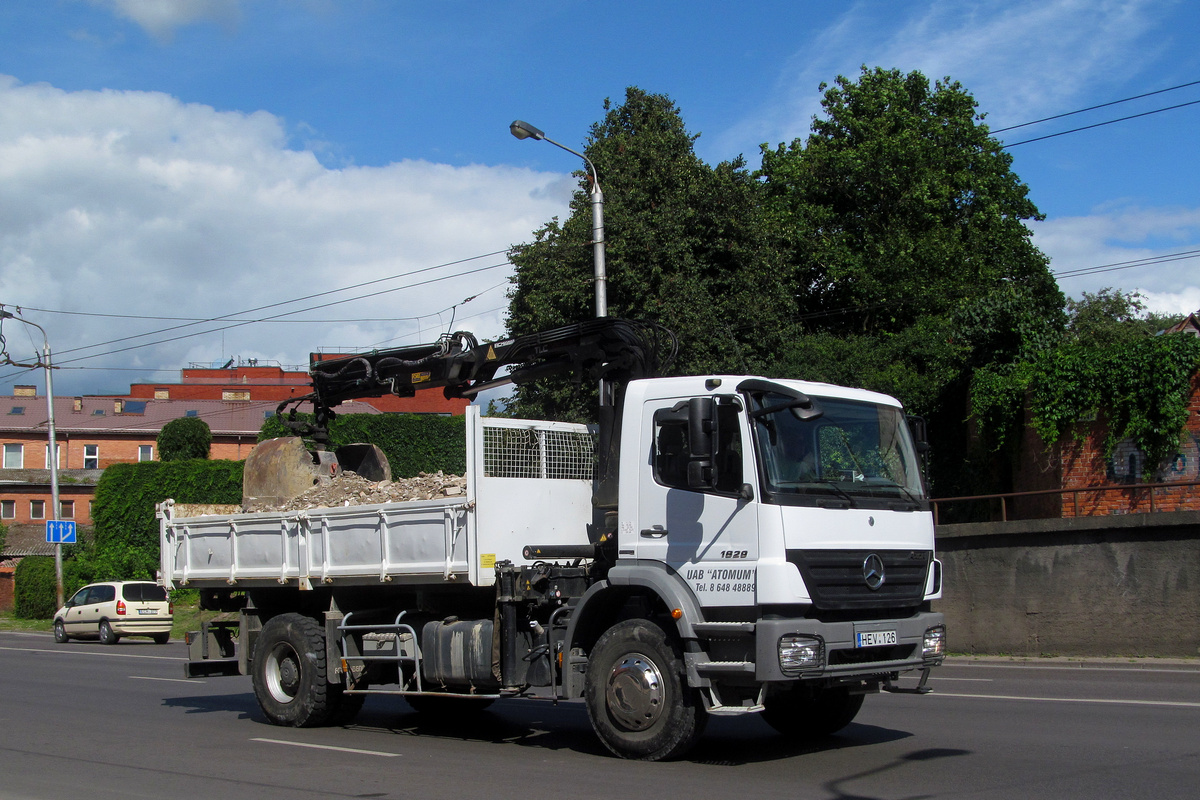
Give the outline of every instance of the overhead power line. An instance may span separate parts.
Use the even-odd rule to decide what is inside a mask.
[[[1196,100],[1171,106],[1092,124],[1024,140],[1005,144],[1003,148],[1007,148],[1040,141],[1095,128],[1110,125],[1119,122],[1157,114],[1163,112],[1200,104],[1200,100]]]
[[[1107,272],[1155,265],[1196,258],[1200,257],[1200,249],[1195,250],[1183,251],[1178,253],[1166,254],[1122,262],[1071,269],[1051,273],[1057,278],[1067,278]]]
[[[365,287],[403,278],[506,253],[507,249],[492,252],[414,270],[368,281],[280,301],[209,318],[189,321],[181,324],[120,338],[62,351],[58,355],[74,353],[184,329],[212,322],[231,321],[244,315],[258,312]],[[330,306],[338,303],[332,303],[310,307],[267,318],[272,320],[293,314]],[[188,336],[201,335],[226,329],[220,328],[188,334]],[[480,270],[470,270],[444,277],[448,278],[471,274]],[[253,319],[245,322],[240,322],[229,327],[263,321],[259,319]],[[370,295],[364,295],[337,302],[348,302]],[[508,264],[493,265],[487,269]],[[110,353],[100,353],[95,356],[106,355]],[[164,341],[173,341],[184,336]],[[144,345],[158,344],[162,341]],[[421,284],[414,284],[404,288]]]
[[[1091,106],[1073,111],[1061,113],[1035,120],[992,130],[992,134],[1000,133],[1071,116],[1144,98],[1193,86],[1200,85],[1200,80],[1197,80],[1158,90]]]

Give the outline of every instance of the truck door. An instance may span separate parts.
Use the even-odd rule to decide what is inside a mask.
[[[639,483],[636,558],[665,562],[682,576],[704,606],[754,605],[758,548],[757,504],[742,497],[742,486],[753,474],[740,400],[730,397],[718,399],[713,437],[716,446],[710,485],[699,488],[689,484],[689,449],[685,398],[647,402],[642,416],[643,474]]]

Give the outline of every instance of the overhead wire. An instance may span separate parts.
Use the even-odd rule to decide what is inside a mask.
[[[1116,105],[1193,86],[1200,85],[1200,80],[1197,80],[1162,89],[1144,93],[1121,99],[1107,102],[1068,112],[1061,113],[1014,125],[990,130],[992,135],[1038,124]]]
[[[402,278],[498,255],[506,253],[507,249],[448,262],[441,264],[359,283],[289,299],[210,318],[187,322],[181,325],[173,326],[143,333],[64,351],[64,353],[71,353],[136,339],[170,332],[210,322],[226,321],[239,316],[314,299]],[[334,303],[298,310],[291,313],[297,313],[338,304]],[[477,270],[461,272],[449,278],[471,273]],[[216,330],[199,332],[193,335],[203,335]],[[338,302],[361,299],[360,297]],[[248,322],[258,322],[263,320],[251,320]],[[290,316],[285,314],[280,316]]]
[[[1083,131],[1114,124],[1120,122],[1148,116],[1172,110],[1200,104],[1200,99],[1184,103],[1096,123],[1067,130],[1010,143],[1006,143],[1003,147],[1008,148],[1045,140]]]

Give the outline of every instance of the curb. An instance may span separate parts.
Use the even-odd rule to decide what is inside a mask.
[[[982,666],[1015,666],[1057,668],[1126,669],[1162,669],[1183,670],[1200,672],[1200,659],[1138,656],[1112,656],[1108,657],[1094,656],[1077,657],[1065,656],[1041,657],[1031,656],[969,655],[952,655],[945,658],[946,665],[963,666],[977,665]]]

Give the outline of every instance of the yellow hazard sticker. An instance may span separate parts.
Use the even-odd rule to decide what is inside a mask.
[[[488,361],[496,360],[497,356],[493,346],[489,344],[489,349],[485,359]]]
[[[410,383],[416,384],[417,383],[427,382],[431,380],[431,373],[427,371],[423,372],[412,373],[410,377]]]
[[[484,553],[480,555],[480,567],[483,569],[494,569],[496,560],[496,555],[493,553]]]

